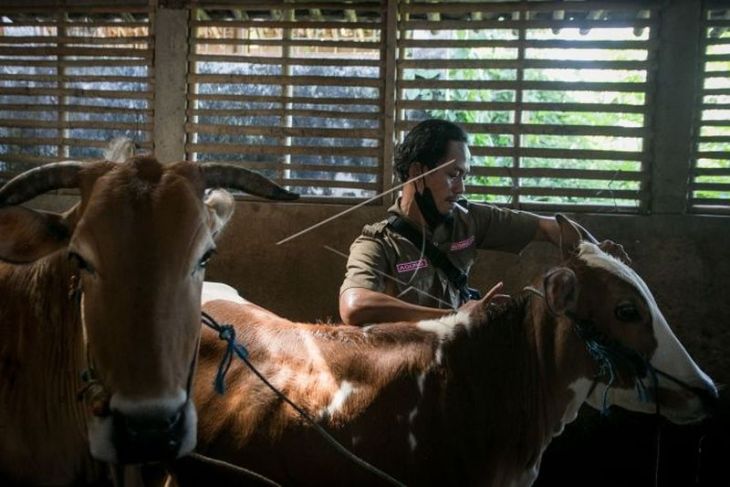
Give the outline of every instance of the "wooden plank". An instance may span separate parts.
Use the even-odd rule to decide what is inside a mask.
[[[338,86],[381,87],[383,82],[377,78],[348,77],[328,76],[294,76],[244,75],[195,74],[188,75],[189,83],[241,84],[285,85],[308,86],[316,85],[319,86]]]
[[[91,147],[106,148],[109,140],[87,139],[60,137],[48,137],[44,138],[32,137],[0,137],[0,143],[11,145],[28,146],[58,146],[63,145],[77,147]],[[152,149],[152,142],[149,140],[138,140],[134,143],[140,147],[146,149]]]
[[[380,150],[378,147],[369,148],[355,147],[342,147],[292,146],[288,147],[264,145],[240,144],[228,144],[224,145],[214,144],[188,143],[186,146],[186,152],[193,153],[234,154],[288,155],[286,154],[297,155],[335,156],[370,157],[377,158]]]
[[[213,45],[246,46],[303,47],[328,48],[333,48],[342,49],[346,48],[362,50],[380,50],[380,42],[362,41],[352,41],[308,39],[277,40],[275,39],[226,39],[204,38],[191,38],[191,43],[196,46]]]
[[[645,105],[592,103],[543,103],[523,102],[520,106],[524,112],[531,111],[590,112],[621,113],[645,113],[650,109]],[[474,102],[452,101],[410,100],[399,99],[397,103],[399,109],[434,109],[480,111],[492,111],[515,110],[517,106],[516,102]]]
[[[359,29],[370,30],[380,30],[380,19],[354,22],[345,21],[309,20],[281,21],[267,20],[194,20],[190,23],[193,28],[206,28],[247,29],[326,29],[349,30]]]
[[[115,76],[111,75],[107,76],[77,75],[39,75],[22,73],[20,74],[0,74],[0,80],[26,82],[68,83],[79,82],[86,82],[91,83],[95,82],[102,83],[109,83],[113,82],[122,83],[144,83],[150,85],[154,83],[154,79],[147,76]]]
[[[235,63],[259,64],[268,65],[282,65],[283,59],[279,57],[242,56],[238,54],[226,55],[192,54],[188,58],[190,62],[212,62]],[[287,60],[290,65],[299,66],[365,66],[372,67],[381,65],[380,59],[366,59],[328,58],[304,58],[290,57]]]
[[[324,188],[348,188],[370,190],[378,190],[379,188],[378,183],[373,183],[353,181],[320,180],[318,179],[304,179],[282,178],[281,183],[288,186],[299,187],[308,187],[310,186]]]
[[[417,39],[419,40],[405,39],[400,41],[402,47],[431,49],[450,48],[512,48],[516,49],[520,47],[538,49],[598,49],[631,50],[655,49],[659,43],[653,41],[591,41],[583,40],[579,41],[557,40],[497,40],[493,39],[469,40]]]
[[[635,138],[651,136],[651,131],[643,127],[590,126],[576,125],[520,124],[490,124],[462,123],[461,126],[470,134],[483,133],[512,134],[514,135],[523,134],[573,136],[599,136],[630,137]],[[401,130],[408,130],[416,125],[418,121],[404,121],[397,124],[396,129]]]
[[[608,61],[574,60],[528,59],[522,61],[515,59],[406,59],[398,61],[399,67],[405,69],[513,69],[521,68],[530,69],[609,69],[632,70],[645,70],[650,68],[648,61]]]
[[[487,176],[515,178],[541,178],[564,179],[605,180],[628,181],[646,181],[649,177],[645,173],[633,171],[625,171],[573,169],[543,168],[529,168],[521,167],[517,168],[507,167],[485,167],[471,165],[471,175],[478,176]]]
[[[698,151],[695,156],[699,159],[711,159],[730,160],[730,151]]]
[[[273,0],[269,2],[259,2],[261,3],[249,2],[245,3],[245,9],[250,11],[254,11],[258,10],[268,12],[272,10],[280,10],[284,11],[304,8],[311,9],[334,10],[341,10],[343,7],[343,2],[334,1],[326,2],[306,1],[290,2]],[[360,12],[381,12],[384,8],[381,2],[375,1],[348,1],[346,7]],[[244,7],[240,0],[233,0],[229,2],[220,1],[216,2],[206,0],[203,4],[198,3],[196,6],[208,10],[227,10]]]
[[[605,10],[623,10],[634,12],[641,10],[659,8],[662,4],[657,1],[606,1],[572,2],[568,5],[562,2],[530,2],[508,1],[496,3],[492,2],[454,2],[422,3],[400,3],[400,13],[434,13],[469,14],[473,12],[522,12],[526,11],[541,12],[548,12],[565,10],[576,11]]]
[[[148,67],[152,66],[152,59],[143,60],[125,59],[100,59],[62,60],[41,60],[29,59],[22,57],[2,59],[3,65],[8,66],[19,66],[24,68],[31,67],[51,67],[57,69],[67,67],[136,67]]]
[[[476,90],[515,90],[520,89],[524,90],[563,91],[599,91],[622,92],[644,92],[648,87],[645,82],[573,82],[551,81],[525,81],[481,80],[441,80],[420,79],[416,80],[402,80],[399,85],[405,89],[453,89]]]
[[[298,104],[321,105],[338,105],[349,106],[353,105],[370,106],[380,106],[380,98],[361,98],[355,99],[351,98],[323,97],[290,97],[259,95],[230,95],[208,94],[197,94],[188,91],[188,101],[217,101],[240,102],[265,103],[269,102],[274,103],[287,103]]]
[[[536,196],[571,197],[594,198],[637,200],[647,196],[638,191],[632,190],[614,190],[602,188],[578,188],[528,187],[522,186],[518,187],[506,186],[466,186],[465,193],[482,194],[507,195]]]
[[[114,114],[131,114],[136,116],[151,117],[154,112],[150,109],[143,109],[123,107],[98,106],[82,105],[64,105],[64,111],[70,113],[91,113]],[[50,105],[40,104],[0,104],[0,111],[18,111],[41,112],[55,112],[59,109],[57,104]]]
[[[722,168],[709,168],[695,167],[692,171],[693,175],[698,177],[705,176],[730,176],[730,167]]]
[[[632,214],[639,214],[640,208],[636,205],[627,204],[624,200],[619,200],[611,205],[600,205],[565,203],[550,203],[546,202],[542,203],[523,201],[519,203],[519,209],[533,212],[542,211],[550,213],[555,213],[559,211],[591,213]]]
[[[22,57],[33,56],[37,57],[60,56],[82,56],[132,58],[151,59],[153,56],[153,49],[147,49],[117,48],[112,49],[106,48],[87,48],[45,47],[34,47],[22,46],[4,47],[0,46],[0,55],[5,56],[15,56]]]
[[[91,90],[76,88],[66,88],[62,89],[56,88],[10,88],[0,87],[0,95],[39,96],[64,96],[84,98],[121,99],[153,99],[154,93],[150,91],[131,91]]]
[[[63,129],[107,129],[116,130],[151,131],[153,126],[151,122],[128,123],[120,122],[88,121],[60,121],[56,120],[52,121],[11,119],[0,119],[0,127],[27,128],[47,128],[52,129],[56,128]]]
[[[522,157],[552,159],[589,160],[635,161],[639,161],[650,160],[650,156],[646,153],[633,151],[624,151],[572,149],[521,148],[517,151],[511,147],[494,147],[470,146],[471,156]]]
[[[269,116],[290,116],[333,119],[374,120],[381,120],[381,114],[374,112],[346,112],[338,110],[312,110],[271,108],[273,109],[246,109],[244,113],[240,108],[238,109],[194,109],[188,108],[186,112],[189,117],[198,116],[198,117],[217,116],[238,117]],[[2,109],[2,105],[0,105],[0,110]]]
[[[343,129],[329,128],[307,128],[275,126],[248,126],[201,124],[187,123],[185,126],[187,133],[225,134],[234,135],[257,135],[273,137],[315,137],[365,139],[381,140],[382,136],[382,131],[378,129],[357,129],[347,128]],[[0,120],[0,127],[2,124],[2,120]]]
[[[657,27],[657,22],[650,19],[630,19],[624,20],[620,19],[600,20],[581,19],[571,20],[545,20],[541,19],[519,20],[452,20],[443,19],[439,20],[410,20],[399,23],[399,28],[406,30],[427,30],[431,31],[450,30],[479,30],[486,29],[490,30],[503,29],[507,30],[530,29],[552,29],[575,28],[585,29],[604,28],[653,28]]]
[[[730,136],[702,136],[697,139],[701,143],[730,143]]]
[[[152,43],[149,36],[111,37],[69,36],[60,37],[51,35],[45,36],[6,36],[0,35],[0,45],[31,44],[51,44],[83,46],[90,45],[117,45],[143,44]],[[33,45],[32,47],[42,47]]]

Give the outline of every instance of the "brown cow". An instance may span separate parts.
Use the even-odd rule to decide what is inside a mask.
[[[351,451],[408,485],[530,485],[536,478],[544,448],[574,418],[584,401],[600,409],[608,386],[608,374],[601,374],[599,345],[620,355],[614,362],[616,376],[606,395],[607,403],[636,411],[655,412],[655,398],[661,403],[661,414],[677,423],[697,421],[706,414],[698,394],[660,375],[656,393],[651,387],[651,373],[642,378],[650,398],[642,402],[633,387],[648,370],[646,362],[715,398],[718,392],[710,379],[699,369],[673,335],[644,282],[628,266],[603,252],[593,243],[581,242],[577,229],[560,217],[565,262],[525,292],[504,304],[477,303],[446,318],[419,322],[374,325],[363,328],[293,323],[240,299],[204,289],[205,309],[221,323],[233,323],[240,341],[248,348],[251,362],[278,388],[312,415]],[[285,485],[374,485],[380,480],[339,455],[290,407],[281,401],[240,362],[228,373],[228,393],[219,397],[211,386],[225,346],[208,330],[202,336],[199,375],[195,395],[199,411],[199,452],[249,468]]]
[[[152,158],[138,157],[121,164],[65,162],[43,166],[18,176],[0,190],[0,260],[0,323],[0,483],[65,484],[100,481],[106,476],[95,459],[122,464],[173,458],[191,451],[195,447],[197,418],[189,393],[200,333],[200,296],[205,266],[215,249],[214,240],[233,211],[233,198],[224,191],[215,191],[203,200],[206,187],[234,187],[266,198],[285,199],[296,197],[260,176],[229,165],[182,162],[163,166]],[[16,206],[40,194],[59,188],[79,188],[81,202],[64,215],[46,213]],[[85,370],[86,385],[80,378]]]

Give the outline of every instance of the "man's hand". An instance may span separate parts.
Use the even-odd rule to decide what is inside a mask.
[[[489,290],[484,297],[478,300],[470,300],[459,307],[458,311],[470,314],[479,310],[486,310],[489,305],[493,302],[502,302],[510,299],[509,295],[499,293],[503,287],[503,282],[499,282]]]
[[[621,244],[616,243],[610,240],[605,240],[598,244],[599,249],[608,254],[623,262],[628,265],[631,265],[631,260]]]

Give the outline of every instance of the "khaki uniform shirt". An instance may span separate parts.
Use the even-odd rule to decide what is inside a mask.
[[[394,296],[413,304],[441,308],[457,308],[461,303],[459,290],[450,282],[443,271],[434,267],[425,255],[409,240],[389,227],[385,220],[364,227],[362,233],[351,245],[346,275],[339,293],[351,288],[364,288]],[[485,204],[468,203],[468,215],[455,209],[452,222],[440,226],[432,234],[427,228],[425,238],[429,240],[448,257],[454,266],[468,274],[476,256],[476,249],[485,249],[519,253],[534,237],[537,230],[538,218],[528,213],[500,208]],[[404,216],[397,201],[388,211],[404,218],[418,228],[417,224]]]

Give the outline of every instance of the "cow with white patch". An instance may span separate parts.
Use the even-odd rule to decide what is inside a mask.
[[[119,465],[165,460],[184,455],[194,448],[196,440],[196,410],[190,396],[200,333],[200,299],[205,267],[215,249],[215,240],[234,210],[232,195],[220,190],[205,196],[206,187],[234,187],[270,199],[292,199],[296,197],[261,176],[231,165],[182,162],[162,166],[152,157],[136,157],[119,164],[103,161],[88,163],[70,161],[38,167],[16,177],[0,189],[0,485],[73,485],[105,482],[109,477],[101,461]],[[62,188],[78,188],[81,202],[62,215],[18,206],[40,194]]]
[[[704,400],[718,397],[714,384],[693,361],[671,331],[645,283],[629,266],[605,253],[596,244],[581,241],[578,230],[566,219],[558,216],[565,262],[505,303],[473,302],[455,314],[439,320],[371,325],[364,328],[293,323],[238,297],[232,289],[220,286],[205,293],[204,309],[220,323],[233,323],[239,341],[248,348],[250,362],[280,390],[312,416],[351,451],[407,485],[530,485],[535,481],[544,449],[577,415],[583,402],[599,409],[612,405],[653,414],[659,403],[661,415],[677,423],[700,421],[706,414]],[[199,452],[246,467],[286,485],[374,485],[381,480],[338,454],[289,406],[283,402],[240,362],[232,366],[227,377],[228,392],[220,397],[211,387],[225,347],[213,332],[202,333],[199,379],[195,395],[199,410]]]

